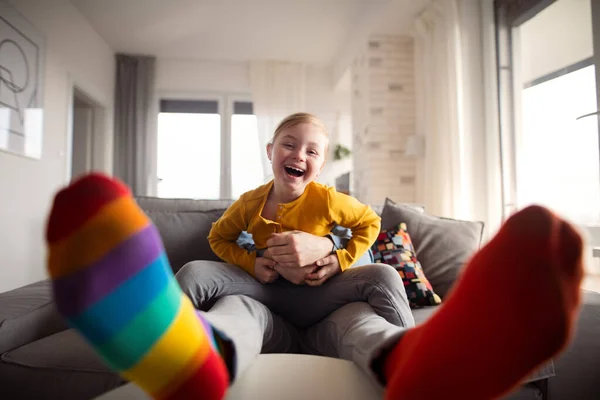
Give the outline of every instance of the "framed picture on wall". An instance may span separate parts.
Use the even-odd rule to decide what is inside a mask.
[[[0,0],[0,151],[6,151],[11,153],[36,159],[40,159],[42,154],[43,132],[43,68],[45,49],[45,38],[24,18],[12,7]]]

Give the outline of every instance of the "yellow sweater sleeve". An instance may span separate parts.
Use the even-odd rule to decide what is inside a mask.
[[[352,236],[345,248],[336,250],[339,261],[342,271],[346,270],[361,256],[370,248],[377,238],[380,231],[381,219],[371,207],[363,204],[353,197],[338,192],[334,189],[330,188],[328,197],[330,214],[334,222],[343,227],[348,228],[352,231]]]
[[[225,262],[236,265],[240,267],[253,276],[254,276],[254,267],[256,256],[255,252],[248,252],[237,245],[237,240],[241,232],[247,230],[248,224],[248,217],[246,213],[245,204],[243,196],[232,204],[217,221],[213,223],[208,239],[210,245],[214,253]]]

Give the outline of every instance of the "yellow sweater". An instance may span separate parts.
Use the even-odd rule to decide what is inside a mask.
[[[362,256],[375,241],[380,229],[380,218],[370,207],[347,195],[338,192],[333,188],[312,181],[300,197],[292,202],[278,205],[277,221],[268,220],[260,216],[274,181],[272,181],[244,194],[225,211],[221,218],[214,223],[208,237],[209,242],[215,254],[225,261],[239,266],[252,275],[254,275],[255,252],[248,252],[237,245],[236,241],[242,230],[251,233],[257,249],[265,249],[267,241],[272,233],[278,233],[295,230],[303,231],[321,237],[327,235],[336,224],[352,230],[352,236],[345,249],[336,250],[342,271],[351,266],[355,260]]]

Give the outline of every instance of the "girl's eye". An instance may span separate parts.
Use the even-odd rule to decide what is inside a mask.
[[[314,150],[309,150],[309,154],[313,155],[317,155],[318,153]]]
[[[293,144],[289,143],[285,143],[284,146],[284,147],[291,148],[289,149],[293,148]]]

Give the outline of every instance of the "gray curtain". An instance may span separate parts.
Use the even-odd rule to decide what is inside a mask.
[[[114,175],[129,185],[134,195],[148,195],[153,152],[151,151],[154,135],[152,130],[156,125],[152,122],[156,117],[154,110],[155,61],[154,57],[117,54],[116,59],[117,66],[116,71],[114,141]]]

